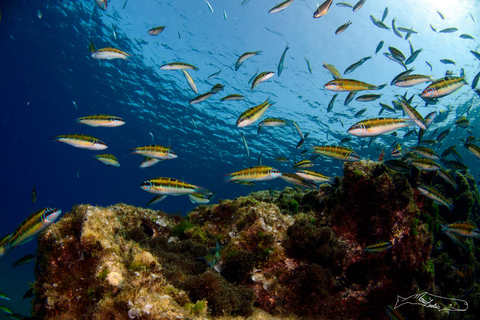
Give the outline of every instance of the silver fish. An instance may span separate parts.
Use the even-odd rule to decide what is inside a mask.
[[[283,70],[284,61],[286,53],[289,48],[289,46],[287,45],[283,53],[279,62],[278,69],[278,76],[280,77],[281,74]]]

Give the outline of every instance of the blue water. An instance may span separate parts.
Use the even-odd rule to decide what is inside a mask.
[[[369,15],[381,19],[385,6],[390,10],[385,22],[390,28],[392,18],[396,17],[396,27],[413,27],[420,34],[413,34],[410,39],[414,49],[424,49],[413,64],[416,73],[443,77],[446,70],[453,70],[457,76],[463,67],[469,84],[480,69],[480,62],[469,51],[479,51],[478,41],[460,39],[459,35],[464,32],[480,40],[480,5],[475,0],[449,1],[367,1],[358,12],[333,5],[327,15],[318,19],[312,18],[318,2],[298,0],[281,13],[267,14],[278,1],[252,0],[242,6],[240,1],[209,0],[214,13],[203,0],[135,1],[113,0],[105,12],[97,8],[94,1],[2,1],[0,28],[0,71],[2,156],[0,234],[11,233],[23,219],[37,209],[52,206],[68,212],[74,204],[85,203],[106,206],[120,202],[143,207],[153,196],[140,189],[142,181],[160,176],[177,178],[216,192],[214,200],[232,198],[257,190],[284,188],[288,184],[279,179],[251,187],[222,183],[221,175],[257,164],[259,155],[263,154],[263,164],[273,166],[284,172],[293,172],[290,164],[275,163],[274,158],[282,156],[298,160],[303,159],[295,147],[299,138],[293,127],[267,128],[257,136],[257,125],[238,130],[234,124],[241,112],[270,98],[275,104],[263,116],[294,120],[309,137],[304,146],[336,144],[348,135],[346,129],[361,119],[376,117],[380,109],[378,102],[390,104],[396,94],[404,94],[405,89],[389,86],[382,90],[382,98],[372,103],[353,101],[347,106],[342,105],[347,93],[340,93],[333,110],[327,113],[325,109],[334,93],[322,88],[332,78],[322,63],[333,64],[341,72],[359,59],[371,55],[372,59],[346,77],[378,85],[390,82],[403,68],[383,55],[389,45],[398,48],[409,57],[409,42],[373,25]],[[437,105],[424,107],[423,101],[416,95],[413,105],[424,116],[433,111],[447,110],[447,119],[432,125],[425,135],[428,140],[438,126],[435,136],[452,125],[454,121],[468,112],[472,134],[478,137],[478,97],[468,85],[441,100]],[[0,290],[15,298],[8,304],[18,312],[29,313],[29,302],[19,301],[33,277],[28,266],[12,269],[10,263],[36,249],[33,241],[0,259]],[[93,159],[95,152],[76,148],[50,140],[53,135],[74,133],[89,134],[104,140],[109,147],[106,151],[119,158],[120,168],[109,167]],[[377,137],[368,148],[369,138],[352,137],[350,144],[362,158],[377,159],[382,148],[388,153],[396,139],[405,146],[416,145],[416,135],[402,139],[408,128],[399,130],[396,138],[389,135]],[[181,71],[160,71],[160,65],[176,61],[189,63],[198,66],[200,71],[190,71],[201,94],[208,92],[215,83],[225,84],[225,90],[194,106],[187,103],[196,95],[188,86]],[[151,168],[139,169],[142,156],[129,154],[130,149],[152,143],[169,146],[180,156],[176,159],[164,161]],[[437,152],[441,153],[446,147],[455,145],[476,179],[479,173],[477,161],[457,140],[471,135],[464,129],[453,129]],[[94,128],[75,123],[75,118],[99,113],[121,116],[127,124],[117,128]],[[133,55],[129,60],[98,61],[91,58],[88,47],[90,41],[98,48],[114,47]],[[277,71],[278,62],[287,44],[290,48],[286,55],[283,73],[259,85],[252,93],[247,82],[258,71]],[[184,214],[195,207],[186,196],[169,197],[154,208]],[[342,175],[342,163],[318,157],[314,169],[328,175]],[[262,55],[248,59],[236,72],[232,66],[243,52],[262,50]],[[219,98],[234,93],[246,95],[246,101],[221,102]],[[430,23],[439,30],[455,26],[460,30],[450,34],[433,33]],[[155,38],[147,34],[149,28],[165,25],[165,31]],[[353,23],[343,34],[335,35],[334,31],[349,19]],[[244,133],[250,149],[250,157],[245,156],[240,132]],[[38,193],[38,201],[33,205],[29,199],[34,182]],[[421,93],[426,84],[408,88],[409,95]],[[380,40],[385,40],[384,48],[375,56],[375,49]],[[441,64],[440,59],[454,59],[456,66]],[[221,75],[208,81],[207,76],[221,69]],[[358,120],[353,116],[364,107],[368,109]],[[313,74],[309,74],[305,58],[311,62]],[[432,73],[424,61],[429,61],[433,67]],[[435,9],[443,13],[445,20],[441,19]]]

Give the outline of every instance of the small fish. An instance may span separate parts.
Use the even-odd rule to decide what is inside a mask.
[[[23,221],[16,229],[12,234],[8,242],[8,246],[12,249],[17,246],[25,243],[31,240],[39,233],[55,222],[55,220],[59,217],[61,213],[61,209],[51,208],[44,208],[34,212]]]
[[[268,108],[274,104],[275,103],[271,103],[268,99],[265,102],[259,105],[250,108],[243,112],[238,118],[236,122],[236,127],[241,128],[252,125],[254,123],[260,119]]]
[[[165,26],[159,26],[157,27],[156,27],[149,29],[147,33],[150,35],[155,36],[160,35],[158,34],[162,33],[165,28]]]
[[[344,105],[347,106],[354,98],[357,92],[355,91],[351,91],[347,96],[344,102]]]
[[[140,164],[140,168],[145,168],[150,167],[156,164],[161,161],[162,161],[161,159],[149,157],[145,157]]]
[[[406,163],[400,160],[392,159],[385,161],[382,163],[389,168],[395,171],[399,172],[403,174],[410,174],[411,170],[411,167]]]
[[[259,123],[259,127],[275,127],[284,126],[288,125],[288,122],[286,120],[275,118],[267,118]]]
[[[390,30],[388,29],[391,29],[387,26],[381,21],[377,19],[372,15],[370,15],[370,18],[373,24],[382,29]]]
[[[164,200],[169,195],[158,195],[154,197],[149,201],[146,204],[147,207],[152,206]]]
[[[430,29],[431,27],[432,31],[437,32],[436,28],[432,26],[434,25],[430,24]]]
[[[227,21],[227,14],[224,8],[223,12],[224,20]]]
[[[380,94],[367,94],[360,96],[354,99],[357,101],[364,102],[369,102],[374,101],[378,99],[383,95]]]
[[[209,75],[207,79],[212,79],[218,76],[222,71],[222,69],[218,71],[210,75]]]
[[[100,155],[94,155],[95,159],[107,165],[108,165],[116,167],[120,167],[120,165],[117,158],[114,155],[110,154],[102,154]]]
[[[264,152],[261,152],[258,159],[257,164],[258,165],[262,165],[263,153]]]
[[[340,7],[353,8],[353,5],[343,2],[339,2],[335,4]]]
[[[0,299],[1,299],[5,300],[10,301],[10,298],[5,294],[4,293],[0,293]]]
[[[198,92],[198,90],[195,83],[193,79],[188,72],[184,69],[182,69],[182,71],[186,79],[188,84],[193,91],[197,94]]]
[[[296,148],[297,149],[299,149],[304,143],[309,134],[308,132],[307,134],[305,134],[304,138],[303,138],[297,143]]]
[[[453,33],[457,31],[458,31],[458,29],[453,27],[449,28],[443,29],[439,31],[437,32],[439,33]]]
[[[414,28],[407,29],[409,28],[402,27],[398,27],[398,30],[404,32],[416,34],[418,34],[418,32],[414,30],[412,29]]]
[[[382,21],[381,19],[382,23],[386,18],[388,14],[388,8],[387,6],[384,10],[382,17]]]
[[[315,165],[311,160],[301,160],[293,165],[292,168],[297,169],[307,168],[311,167]]]
[[[437,10],[439,9],[436,9],[436,11],[442,20],[446,20],[445,19],[442,13]]]
[[[442,132],[437,136],[436,140],[439,141],[444,140],[442,139],[446,138],[450,131],[450,129],[448,129]]]
[[[288,158],[284,157],[278,157],[274,159],[274,161],[281,162],[290,162],[290,160]]]
[[[277,13],[282,11],[286,9],[294,0],[287,0],[275,6],[268,11],[268,13]]]
[[[336,29],[335,34],[337,35],[345,31],[352,23],[353,22],[349,21],[347,22]]]
[[[226,96],[220,99],[222,101],[237,101],[244,100],[245,98],[245,96],[238,94],[232,94],[227,96]]]
[[[393,246],[391,242],[387,241],[382,241],[366,247],[364,248],[364,252],[368,252],[372,254],[379,253],[385,251],[389,249]]]
[[[480,53],[476,52],[477,51],[470,50],[471,53],[479,60],[480,60]]]
[[[412,151],[409,151],[422,157],[424,157],[433,160],[439,160],[440,158],[440,156],[439,155],[435,153],[435,151],[429,148],[425,147],[410,147],[408,148]]]
[[[438,79],[424,89],[420,95],[423,98],[438,98],[443,97],[452,93],[461,88],[462,86],[467,84],[464,77],[446,77]]]
[[[422,49],[423,48],[419,49],[413,52],[410,56],[405,62],[406,66],[407,65],[414,62],[418,55],[420,53],[424,50]]]
[[[211,12],[212,13],[214,13],[214,11],[212,7],[208,1],[206,0],[205,0],[206,4],[207,4],[209,9]]]
[[[475,40],[471,35],[467,34],[461,34],[459,37],[463,39],[468,39]]]
[[[138,154],[142,155],[146,157],[155,158],[161,160],[165,160],[174,159],[178,157],[178,155],[169,147],[167,147],[159,145],[149,145],[147,146],[138,147],[133,149],[132,150],[131,154]]]
[[[396,18],[395,17],[392,21],[392,29],[394,32],[394,34],[401,38],[403,38],[403,36],[397,29],[395,25]],[[383,20],[382,21],[383,23]]]
[[[472,82],[471,88],[474,89],[475,89],[479,81],[480,77],[480,73],[479,71]]]
[[[247,168],[225,175],[227,178],[226,182],[234,181],[238,180],[250,182],[253,181],[266,181],[278,178],[281,174],[277,169],[267,166],[255,166]]]
[[[204,204],[209,203],[212,198],[214,197],[215,193],[216,192],[210,192],[206,194],[198,193],[196,193],[188,194],[189,198],[192,203],[200,204]]]
[[[371,59],[371,56],[369,56],[361,59],[348,67],[347,68],[344,72],[344,74],[348,74],[352,72],[357,68],[367,61],[367,60]]]
[[[99,49],[91,54],[91,57],[98,60],[104,60],[121,59],[126,60],[132,55],[115,48],[106,47],[108,48],[105,48]]]
[[[333,108],[334,104],[335,101],[338,95],[338,93],[334,95],[330,101],[327,108],[327,113]]]
[[[364,114],[367,109],[365,109],[367,108],[363,109],[357,112],[357,113],[353,116],[357,118],[361,116],[362,115]]]
[[[200,193],[205,192],[204,188],[194,185],[173,178],[160,177],[144,181],[141,185],[141,189],[150,193],[162,195],[172,195],[176,196],[181,195],[193,193]]]
[[[382,108],[383,109],[384,109],[390,112],[394,112],[394,113],[396,112],[395,108],[393,108],[390,106],[386,104],[382,103],[380,103],[380,105]]]
[[[408,69],[404,62],[399,60],[394,57],[389,53],[385,52],[384,55],[389,59],[397,63],[403,67],[406,69],[404,70],[408,70]]]
[[[433,160],[425,158],[419,158],[410,161],[409,164],[415,166],[418,170],[431,171],[437,171],[440,169],[440,165],[434,162]]]
[[[244,62],[247,59],[253,57],[262,53],[262,51],[255,51],[251,52],[247,52],[241,55],[238,59],[235,64],[235,71],[237,71]]]
[[[441,168],[438,172],[439,175],[448,183],[456,190],[458,190],[458,186],[455,181],[445,169]]]
[[[384,44],[384,43],[383,39],[382,41],[380,41],[376,48],[375,53],[376,54],[381,50]]]
[[[319,18],[325,15],[328,11],[333,2],[333,0],[327,0],[319,6],[316,10],[313,15],[313,18]]]
[[[405,119],[383,118],[373,118],[371,119],[363,120],[351,126],[347,131],[351,135],[362,137],[372,137],[380,135],[389,133],[401,128],[416,124],[410,119]]]
[[[460,236],[467,237],[479,237],[480,235],[480,231],[476,226],[474,223],[466,221],[458,221],[458,222],[447,225],[442,225],[442,230],[440,230],[444,233],[448,232],[456,234]]]
[[[393,57],[397,60],[402,62],[406,60],[405,56],[403,54],[401,51],[394,47],[389,46],[389,48],[388,48]]]
[[[413,86],[427,82],[432,82],[434,81],[431,76],[421,75],[416,74],[414,75],[408,75],[398,79],[393,82],[393,86],[394,85],[398,87],[409,87]]]
[[[204,101],[211,97],[213,94],[212,92],[209,92],[202,94],[194,98],[187,103],[191,104],[196,104]]]
[[[318,172],[310,170],[296,170],[295,174],[305,179],[310,180],[316,183],[321,183],[325,182],[330,183],[334,183],[335,179],[334,177],[329,177],[322,174]]]
[[[32,204],[36,204],[35,203],[37,199],[37,192],[35,186],[35,185],[34,183],[32,189],[31,194],[31,198]]]
[[[198,69],[199,68],[195,66],[190,64],[178,62],[175,62],[171,63],[165,64],[160,67],[161,70],[176,70],[189,69],[197,71]]]
[[[469,143],[465,143],[464,146],[478,159],[480,159],[480,147],[476,145]]]
[[[215,94],[223,90],[224,86],[225,85],[218,84],[216,84],[212,87],[211,92],[213,94]]]
[[[332,80],[328,82],[324,85],[324,88],[333,91],[341,92],[344,91],[353,92],[351,91],[374,90],[378,90],[384,87],[382,86],[376,86],[363,82],[356,80],[346,79],[338,79]]]
[[[400,99],[399,101],[403,111],[404,111],[406,115],[416,123],[421,129],[426,130],[427,130],[427,128],[425,120],[418,112],[403,99]]]
[[[355,152],[349,148],[338,146],[313,146],[308,148],[309,152],[318,154],[338,160],[355,162],[360,160],[360,156]]]
[[[308,180],[295,174],[289,173],[282,173],[280,177],[280,178],[284,179],[283,180],[298,186],[313,189],[314,189],[318,186],[313,182],[314,181]]]
[[[308,69],[310,74],[312,74],[312,70],[309,60],[306,58],[304,58],[307,64]]]
[[[79,118],[76,119],[77,123],[80,123],[85,124],[92,127],[116,127],[121,126],[125,124],[125,122],[122,118],[115,116],[111,115],[99,114],[95,114],[97,115],[93,115]]]
[[[265,72],[263,72],[258,75],[252,83],[251,88],[252,92],[253,90],[253,89],[261,83],[271,78],[276,73],[269,71]]]
[[[433,68],[431,64],[427,61],[425,61],[428,66],[430,67],[431,71],[433,71]]]
[[[12,267],[16,267],[22,265],[30,263],[35,261],[35,255],[33,254],[27,254],[13,263],[12,262]]]
[[[342,78],[342,77],[338,70],[332,65],[325,63],[323,63],[323,67],[324,67],[330,72],[334,79],[338,79]]]
[[[103,150],[109,147],[101,140],[92,136],[81,134],[68,134],[66,135],[59,135],[54,137],[53,139],[70,145],[75,147],[80,148],[98,151],[99,150]]]
[[[13,313],[13,311],[9,308],[5,306],[1,305],[0,306],[0,310],[4,312],[5,314],[12,315]],[[106,0],[105,1],[106,3]]]
[[[352,10],[354,11],[352,12],[356,12],[357,11],[362,7],[366,0],[359,0],[354,6]]]
[[[280,59],[278,66],[278,76],[279,78],[283,70],[284,61],[286,53],[289,48],[289,46],[287,45]],[[252,89],[253,91],[253,87],[252,85]],[[292,1],[294,0],[290,0]]]
[[[447,59],[440,59],[440,63],[441,62],[444,64],[449,64],[456,65],[456,64],[453,60]]]
[[[303,133],[300,128],[295,121],[292,121],[292,123],[294,126],[297,132],[301,139],[305,139],[305,135]]]
[[[242,131],[241,134],[241,135],[243,143],[246,156],[249,157],[249,150],[247,142],[245,137]]]

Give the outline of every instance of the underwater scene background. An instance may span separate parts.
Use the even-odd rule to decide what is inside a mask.
[[[424,140],[434,140],[448,128],[450,133],[434,145],[427,145],[440,155],[453,145],[475,181],[479,178],[478,158],[468,150],[460,140],[478,136],[479,94],[470,87],[480,69],[480,58],[471,53],[480,51],[480,4],[476,0],[454,1],[388,1],[368,0],[356,11],[333,2],[327,14],[319,18],[312,18],[321,2],[297,0],[279,13],[267,13],[280,2],[273,0],[184,0],[158,1],[111,0],[104,11],[93,1],[4,1],[0,2],[0,71],[2,153],[0,235],[11,233],[31,213],[45,207],[60,208],[66,214],[76,203],[107,207],[119,203],[142,207],[154,196],[139,188],[142,182],[157,177],[175,178],[215,192],[211,204],[265,190],[280,191],[292,185],[281,179],[246,185],[224,183],[226,174],[260,164],[293,174],[293,163],[313,156],[300,152],[313,146],[341,145],[351,148],[364,160],[378,160],[383,149],[386,160],[398,142],[404,150],[417,145],[419,127],[411,126],[372,139],[352,136],[346,130],[361,120],[377,117],[382,108],[379,102],[389,105],[400,95],[413,96],[412,104],[423,117],[436,110],[437,116],[424,135]],[[399,49],[409,58],[411,50],[423,49],[409,66],[416,73],[442,79],[449,69],[457,78],[463,71],[467,84],[455,92],[427,105],[419,95],[428,83],[402,89],[389,83],[406,68],[384,56],[390,46]],[[34,253],[38,244],[36,239],[0,258],[0,292],[9,295],[8,307],[28,316],[31,307],[30,300],[21,299],[33,281],[33,263],[13,268],[11,264],[24,255]],[[326,111],[335,93],[323,87],[334,78],[323,63],[334,65],[341,72],[360,59],[372,56],[346,77],[385,88],[367,93],[382,94],[378,100],[370,102],[353,101],[343,105],[348,92],[340,92],[331,110]],[[266,127],[257,133],[258,123],[237,129],[236,122],[241,113],[267,100],[274,103],[259,121],[268,117],[294,121],[307,137],[298,149],[300,137],[293,125]],[[117,157],[121,167],[107,166],[93,157],[102,152],[78,149],[56,141],[55,136],[76,133],[87,134],[103,140],[108,146],[107,152]],[[152,144],[170,146],[179,158],[163,161],[150,168],[139,168],[142,157],[131,153],[133,148]],[[168,197],[151,208],[183,216],[199,206],[183,195]],[[115,128],[90,127],[76,122],[77,118],[95,114],[109,114],[122,118],[126,124]],[[343,176],[344,161],[318,156],[312,169],[330,177]],[[98,60],[91,57],[90,42],[98,49],[112,47],[132,55],[126,60]],[[184,62],[198,67],[198,71],[188,70],[198,89],[198,94],[192,91],[181,71],[161,70],[160,66],[174,62]],[[252,90],[249,82],[257,72],[274,71],[275,75]],[[197,105],[188,103],[197,96],[210,91],[215,84],[225,85],[224,89]],[[235,63],[242,54],[254,51],[262,53],[248,59],[235,71]],[[406,39],[407,31],[398,36],[392,30],[393,17],[397,27],[416,30]],[[387,6],[386,30],[373,23],[371,16],[381,20]],[[381,117],[406,118],[399,109],[395,114],[383,109]],[[243,101],[220,101],[229,94],[245,95]],[[146,32],[156,26],[165,26],[164,31],[154,37]],[[444,316],[475,317],[471,307],[468,311]],[[335,34],[336,29],[348,21],[353,22],[342,33]],[[455,210],[447,221],[467,220],[467,216],[455,216]],[[470,121],[465,125],[455,124],[463,115]],[[279,75],[279,62],[284,52],[283,69]],[[36,190],[37,200],[32,204],[32,187]],[[448,28],[458,28],[453,32],[439,32]],[[285,156],[290,162],[274,161]],[[478,212],[469,212],[469,217],[478,217]],[[376,53],[380,41],[384,41],[383,47]],[[242,137],[242,133],[248,146],[248,156]],[[472,246],[478,245],[478,239],[472,239]],[[459,160],[450,153],[448,160]]]

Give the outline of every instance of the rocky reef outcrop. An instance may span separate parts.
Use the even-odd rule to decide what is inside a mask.
[[[471,239],[462,239],[468,252],[452,243],[440,230],[442,215],[449,221],[455,217],[444,207],[439,207],[416,190],[416,184],[427,181],[453,193],[431,173],[406,176],[386,168],[381,162],[361,161],[344,165],[344,178],[337,178],[336,185],[324,184],[318,190],[285,189],[281,191],[262,191],[231,200],[219,200],[218,204],[198,207],[185,217],[119,204],[104,208],[87,205],[77,205],[39,237],[33,317],[37,319],[358,319],[387,319],[386,306],[395,304],[398,296],[406,297],[424,291],[441,296],[462,298],[470,302],[468,312],[449,312],[449,319],[471,319],[480,312],[477,296],[480,290],[474,276],[478,255]],[[468,176],[459,175],[456,180],[460,187],[451,195],[459,208],[457,214],[473,221],[479,218],[474,213],[478,208],[478,191]],[[404,305],[399,310],[410,319],[442,319],[448,312],[415,305]],[[378,253],[365,252],[365,248],[382,241],[391,243],[391,247]]]

